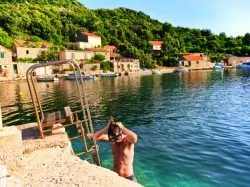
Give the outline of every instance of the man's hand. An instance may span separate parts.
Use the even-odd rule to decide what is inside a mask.
[[[124,127],[122,123],[121,122],[117,122],[116,125],[122,130]]]
[[[114,122],[114,118],[111,116],[106,126],[106,130],[108,130],[110,125]]]

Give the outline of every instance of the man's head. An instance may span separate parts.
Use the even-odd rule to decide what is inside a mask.
[[[122,132],[118,125],[114,122],[112,122],[109,127],[108,130],[108,137],[110,142],[117,142],[122,139]]]

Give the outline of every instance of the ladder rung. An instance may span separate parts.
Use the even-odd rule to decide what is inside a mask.
[[[84,151],[76,154],[74,155],[78,156],[91,152],[96,151],[92,148],[90,150]]]
[[[86,120],[79,120],[75,122],[74,123],[60,126],[53,128],[52,128],[48,130],[44,130],[43,132],[50,132],[50,131],[59,129],[63,127],[68,127],[69,126],[76,125],[76,124],[84,122]]]
[[[71,141],[77,139],[77,138],[81,138],[81,136],[74,136],[76,137],[72,137],[68,139],[71,140]]]
[[[84,160],[88,161],[94,159],[90,157],[85,159]]]

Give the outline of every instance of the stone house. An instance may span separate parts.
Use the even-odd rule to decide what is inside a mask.
[[[47,48],[36,48],[24,47],[20,47],[16,45],[14,45],[13,48],[13,61],[18,61],[18,59],[23,58],[29,58],[33,59],[38,57],[43,51],[47,51],[49,49]]]
[[[94,55],[95,54],[91,51],[85,51],[69,50],[63,50],[65,51],[60,51],[59,54],[59,60],[84,60],[91,59]]]
[[[117,47],[112,45],[107,45],[102,48],[105,49],[109,50],[109,53],[112,54],[117,52]]]
[[[102,48],[90,48],[85,50],[91,52],[95,55],[96,54],[101,54],[105,56],[105,60],[110,60],[110,50]]]
[[[234,67],[239,64],[243,62],[248,62],[250,61],[250,57],[242,57],[230,56],[226,58],[224,63],[226,64],[224,65],[230,66],[234,66]]]
[[[152,45],[153,49],[153,51],[161,51],[161,47],[163,43],[163,41],[150,41],[149,43]]]
[[[200,53],[185,53],[187,54],[182,54],[179,62],[179,66],[186,67],[195,68],[199,69],[200,68],[212,68],[213,66],[213,64],[212,63],[208,61],[207,57],[204,54]]]
[[[101,47],[101,37],[93,33],[83,32],[79,32],[76,34],[75,41],[75,45],[80,48],[82,49],[91,48]]]
[[[0,45],[0,76],[4,77],[13,78],[14,76],[13,66],[12,55],[12,51],[11,51],[3,46]]]
[[[121,58],[123,57],[119,58],[120,57],[116,58],[112,61],[114,69],[114,72],[126,72],[124,71],[128,72],[132,72],[139,71],[140,69],[140,63],[138,59],[126,58]]]

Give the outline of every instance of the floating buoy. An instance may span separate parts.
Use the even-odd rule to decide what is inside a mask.
[[[20,92],[19,91],[18,96],[23,96],[23,94],[24,93]]]

